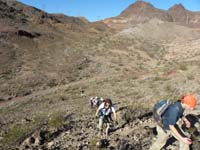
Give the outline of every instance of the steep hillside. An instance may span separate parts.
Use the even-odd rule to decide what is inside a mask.
[[[4,1],[0,1],[0,27],[0,37],[1,47],[0,51],[1,59],[0,67],[1,79],[0,78],[1,86],[1,95],[2,99],[12,99],[12,97],[20,96],[29,94],[35,90],[59,84],[66,83],[82,78],[81,73],[87,65],[89,61],[87,57],[87,50],[95,39],[109,29],[101,23],[92,24],[82,18],[69,17],[62,15],[51,15],[32,7],[26,6],[20,3],[12,1],[8,3]]]
[[[155,123],[153,122],[151,109],[154,103],[160,99],[180,99],[185,93],[194,93],[199,99],[200,53],[200,34],[199,29],[186,26],[181,23],[184,19],[180,19],[179,23],[175,23],[172,15],[155,8],[150,4],[139,2],[132,5],[128,9],[123,11],[119,17],[108,19],[106,23],[100,22],[91,23],[84,18],[69,17],[61,14],[49,14],[35,8],[11,1],[9,3],[2,0],[0,4],[0,93],[0,150],[14,149],[24,150],[29,149],[69,150],[73,149],[86,150],[100,149],[103,140],[107,140],[107,145],[102,147],[106,150],[114,149],[119,150],[128,149],[145,150],[149,148],[155,136]],[[91,109],[89,99],[95,96],[106,98],[111,98],[117,111],[118,124],[113,124],[109,137],[99,134],[95,117],[96,108]],[[169,145],[166,149],[177,150],[177,142]],[[198,103],[197,109],[191,113],[200,114]],[[116,30],[110,29],[106,24],[113,26]]]

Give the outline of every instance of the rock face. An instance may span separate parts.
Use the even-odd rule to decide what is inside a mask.
[[[155,8],[154,6],[149,3],[148,3],[141,1],[137,1],[133,4],[132,4],[126,9],[118,16],[111,18],[110,18],[103,20],[103,22],[112,28],[115,28],[116,30],[120,30],[131,27],[135,26],[137,24],[146,22],[154,18],[156,18],[163,21],[172,22],[192,27],[199,27],[200,17],[200,12],[193,12],[185,9],[181,4],[177,4],[172,7],[168,10],[167,11]]]

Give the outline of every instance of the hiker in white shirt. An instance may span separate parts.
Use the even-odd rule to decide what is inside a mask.
[[[109,99],[105,99],[104,101],[98,108],[95,115],[96,115],[97,118],[98,116],[99,122],[98,127],[101,133],[103,133],[103,126],[105,122],[106,126],[106,137],[108,134],[110,126],[110,122],[112,121],[111,115],[113,112],[114,119],[116,122],[116,118],[117,119],[115,110],[112,104],[112,101]]]

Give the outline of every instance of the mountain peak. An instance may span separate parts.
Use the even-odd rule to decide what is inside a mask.
[[[144,1],[139,0],[137,1],[128,7],[127,9],[144,9],[149,8],[153,8],[155,7],[151,4]]]
[[[138,13],[142,11],[145,11],[150,9],[154,9],[154,6],[151,4],[140,0],[138,1],[137,1],[131,5],[120,14],[120,16],[124,16],[123,17],[129,16],[134,13]]]
[[[181,10],[186,10],[184,6],[181,4],[176,4],[169,9],[170,10],[178,11]]]
[[[153,5],[149,3],[142,0],[137,0],[136,2],[132,4],[132,6],[143,7],[155,7]]]

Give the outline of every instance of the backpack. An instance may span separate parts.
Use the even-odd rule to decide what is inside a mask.
[[[100,109],[98,113],[98,117],[103,117],[101,116],[107,117],[111,117],[112,111],[112,107],[114,106],[111,106],[107,108],[105,108],[105,104],[104,102],[104,107]]]
[[[169,107],[171,105],[174,103],[172,100],[161,100],[155,104],[153,108],[153,117],[156,123],[162,128],[163,128],[163,126],[162,117],[165,112]]]

